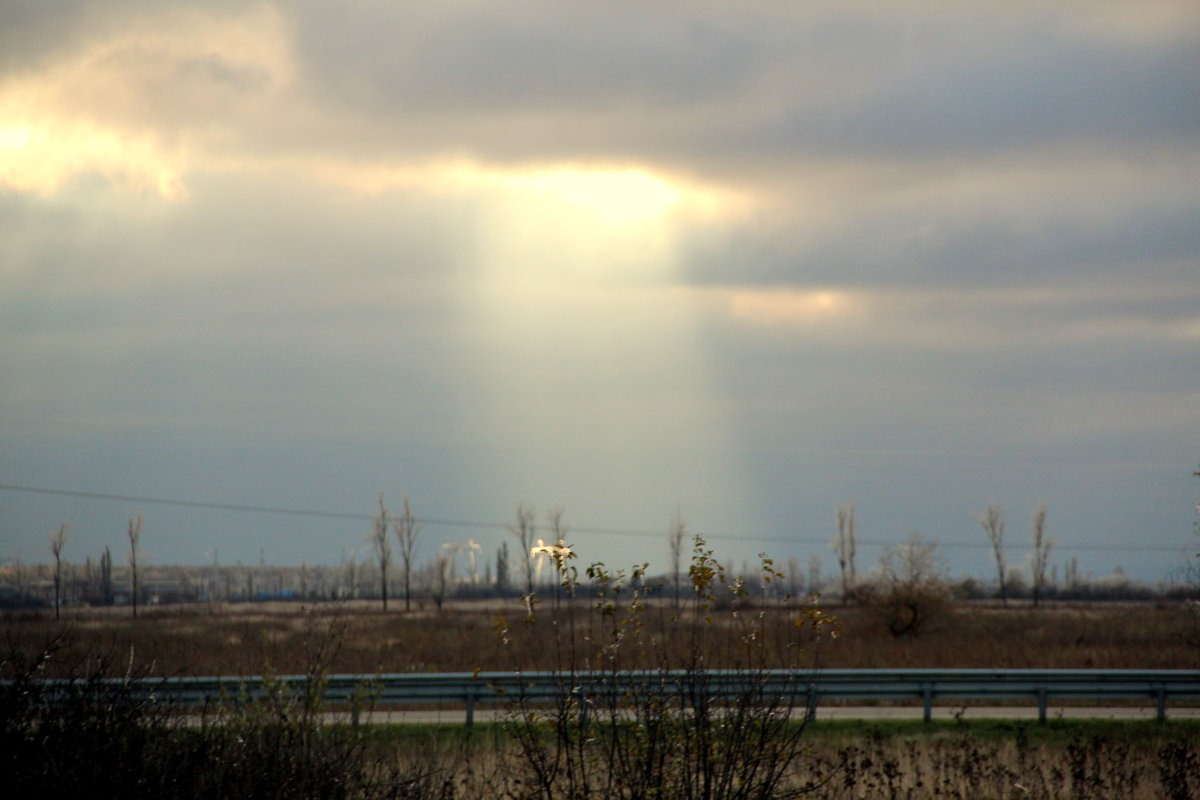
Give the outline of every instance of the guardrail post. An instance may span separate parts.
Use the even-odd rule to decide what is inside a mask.
[[[1048,691],[1044,688],[1039,688],[1037,692],[1038,702],[1038,721],[1040,725],[1046,724],[1047,718],[1047,705]]]
[[[475,692],[469,692],[466,696],[466,726],[470,728],[473,724],[475,701]]]
[[[1166,691],[1164,687],[1160,686],[1156,689],[1157,715],[1157,720],[1160,722],[1166,722]]]
[[[930,723],[932,720],[932,710],[933,688],[931,684],[927,683],[922,683],[922,689],[924,708],[924,713],[923,718],[925,723]]]

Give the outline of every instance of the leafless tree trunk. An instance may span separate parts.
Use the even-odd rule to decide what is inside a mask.
[[[557,508],[547,511],[545,516],[547,528],[547,533],[553,543],[559,545],[565,545],[568,535],[568,528],[564,520],[565,512],[564,508]]]
[[[432,586],[432,593],[436,608],[440,611],[443,607],[444,602],[447,595],[452,575],[452,561],[447,555],[439,555],[435,560],[433,565]]]
[[[101,588],[100,595],[104,605],[112,605],[114,601],[114,595],[112,575],[112,558],[110,548],[106,546],[100,561],[100,574]]]
[[[209,592],[210,598],[214,604],[220,602],[221,598],[221,577],[218,548],[212,549],[212,570],[209,584],[210,586]]]
[[[383,612],[387,612],[388,598],[388,575],[392,555],[389,535],[389,513],[384,501],[382,492],[379,497],[379,514],[373,522],[371,540],[379,563],[380,571],[381,592]]]
[[[669,532],[669,543],[672,573],[672,581],[674,592],[674,604],[676,608],[680,608],[682,601],[682,579],[683,545],[686,535],[686,522],[677,507],[671,518]]]
[[[1046,570],[1053,541],[1045,536],[1046,506],[1042,504],[1035,509],[1032,519],[1032,539],[1033,549],[1031,554],[1032,566],[1032,589],[1033,603],[1036,608],[1039,604],[1041,592],[1046,580]]]
[[[507,542],[502,542],[500,548],[497,549],[496,560],[496,589],[502,593],[508,589],[510,580],[509,571],[509,563],[510,557]]]
[[[521,552],[521,562],[525,580],[527,595],[532,595],[534,591],[534,570],[532,554],[533,543],[536,530],[536,513],[533,507],[521,502],[516,509],[516,524],[509,529],[513,536],[518,540]]]
[[[853,502],[838,506],[837,513],[838,537],[835,543],[835,550],[837,554],[841,576],[843,602],[850,601],[852,594],[851,588],[857,582],[856,567],[856,552],[857,548],[855,506]]]
[[[359,577],[359,571],[357,561],[357,550],[351,550],[348,557],[343,558],[343,565],[345,572],[345,580],[347,588],[347,597],[352,598],[357,598]]]
[[[54,602],[55,618],[60,619],[62,573],[62,553],[67,540],[67,527],[64,522],[57,531],[50,533],[50,548],[55,560],[54,577]]]
[[[414,565],[417,538],[419,533],[419,528],[411,511],[409,500],[405,495],[404,502],[404,513],[394,522],[393,527],[399,543],[403,572],[405,599],[405,612],[411,611],[411,578]]]
[[[139,591],[138,578],[139,544],[142,531],[143,519],[142,515],[130,516],[128,528],[128,537],[130,545],[129,556],[129,561],[131,573],[131,600],[133,617],[137,617]]]
[[[983,514],[973,514],[974,518],[979,522],[991,544],[998,573],[1000,595],[1003,605],[1007,606],[1007,574],[1003,548],[1003,541],[1006,527],[1003,511],[997,503],[991,503]]]
[[[564,520],[565,511],[562,507],[548,510],[545,516],[547,533],[550,538],[549,546],[541,549],[549,558],[553,569],[554,579],[554,596],[555,608],[559,606],[561,599],[561,587],[571,579],[569,561],[573,556],[573,551],[567,541],[569,534],[568,528]]]
[[[794,598],[798,597],[801,591],[801,585],[800,564],[798,559],[794,556],[788,558],[788,593]]]

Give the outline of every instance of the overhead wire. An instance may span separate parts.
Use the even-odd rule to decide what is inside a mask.
[[[250,513],[273,514],[360,521],[373,521],[378,515],[357,512],[333,511],[244,504],[95,492],[46,487],[0,484],[0,491],[72,497],[87,499]],[[826,539],[770,534],[739,535],[714,531],[697,531],[706,539],[741,542],[772,542],[813,545],[824,545],[830,542]],[[427,526],[468,528],[507,531],[511,525],[502,522],[426,517],[418,517],[416,523]],[[665,532],[656,530],[571,525],[570,529],[578,533],[627,536],[647,538],[661,538]],[[1071,550],[1092,551],[1153,551],[1172,552],[1179,550],[1176,546],[1069,543]],[[991,544],[987,542],[938,541],[940,547],[967,549],[991,549]],[[859,538],[858,544],[885,546],[894,543],[886,540]]]

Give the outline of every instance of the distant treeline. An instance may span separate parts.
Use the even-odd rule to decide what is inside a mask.
[[[382,600],[382,583],[378,563],[349,560],[338,566],[223,565],[195,566],[169,565],[139,565],[138,604],[150,605],[189,603],[233,603],[274,601],[321,602],[341,600]],[[1048,582],[1041,590],[1042,601],[1200,600],[1200,587],[1183,582],[1138,583],[1118,571],[1099,578],[1067,570],[1067,579]],[[133,605],[131,571],[128,566],[115,566],[104,557],[62,565],[60,601],[64,607]],[[416,607],[438,606],[449,600],[514,597],[525,593],[526,587],[498,577],[490,567],[481,575],[445,573],[445,563],[433,563],[413,571],[412,600]],[[55,600],[54,564],[9,564],[0,567],[0,608],[15,609],[52,608]],[[783,578],[765,585],[755,573],[741,576],[751,598],[770,602],[822,592],[827,601],[842,600],[836,579],[823,580],[819,570],[800,570],[794,559],[781,571]],[[968,577],[944,582],[951,598],[978,601],[1000,599],[998,584]],[[1031,588],[1016,569],[1007,580],[1006,592],[1008,600],[1030,600]],[[673,596],[676,580],[670,574],[645,577],[644,582],[665,596]],[[543,580],[535,579],[534,588],[542,596],[554,591],[549,569]],[[389,586],[400,584],[399,571],[389,570]],[[859,579],[859,584],[871,582],[870,575]],[[737,575],[739,570],[728,564],[729,573]]]

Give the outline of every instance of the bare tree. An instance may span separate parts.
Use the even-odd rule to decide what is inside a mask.
[[[971,514],[979,522],[991,544],[998,573],[999,587],[1002,604],[1007,606],[1007,572],[1003,548],[1003,540],[1005,533],[1006,525],[1003,512],[999,505],[991,502],[983,514]]]
[[[798,558],[794,557],[789,557],[787,566],[788,574],[788,593],[794,598],[800,594],[802,587],[802,580],[800,572],[800,564]]]
[[[670,524],[668,538],[671,562],[671,576],[674,593],[674,603],[676,608],[680,607],[682,601],[681,594],[682,581],[683,545],[686,535],[686,522],[678,508],[673,512]]]
[[[807,589],[810,594],[819,594],[823,587],[822,564],[820,557],[815,554],[809,558],[808,566]]]
[[[432,565],[432,596],[438,611],[442,609],[452,578],[453,567],[451,558],[444,554],[439,554]]]
[[[138,574],[139,552],[139,546],[143,523],[143,517],[140,515],[130,516],[128,527],[128,537],[130,545],[129,554],[129,562],[131,574],[131,591],[132,613],[136,619],[137,615],[139,593]]]
[[[380,571],[382,605],[383,611],[387,612],[388,596],[388,576],[392,554],[389,535],[389,512],[385,505],[382,492],[379,497],[379,515],[374,519],[371,537],[371,542],[378,560]]]
[[[1073,591],[1078,589],[1082,581],[1079,573],[1077,557],[1072,557],[1064,564],[1064,582],[1068,590]]]
[[[510,557],[507,542],[502,542],[496,553],[496,589],[502,593],[508,589],[510,580],[509,573],[509,561]]]
[[[526,595],[532,595],[534,591],[534,568],[532,551],[536,529],[536,513],[533,507],[522,502],[518,506],[516,512],[516,523],[508,529],[519,542],[521,563],[526,585]]]
[[[565,520],[565,511],[562,507],[552,509],[546,512],[545,518],[547,527],[547,534],[553,542],[559,545],[565,545],[569,532]]]
[[[574,557],[573,550],[567,542],[569,530],[564,518],[565,510],[559,506],[546,512],[545,519],[550,545],[545,551],[554,569],[555,581],[555,600],[557,604],[559,597],[559,588],[568,577],[568,559]]]
[[[212,566],[209,584],[209,598],[214,603],[219,603],[221,599],[221,574],[218,548],[213,548],[212,553]]]
[[[55,561],[54,574],[54,602],[55,618],[60,619],[62,573],[62,553],[67,541],[67,526],[64,522],[59,529],[50,534],[50,548]]]
[[[854,502],[837,506],[837,519],[838,535],[833,546],[837,554],[841,576],[842,596],[843,602],[847,602],[851,597],[851,590],[857,580],[856,569],[856,552],[857,548],[855,506]]]
[[[360,575],[357,558],[358,554],[356,549],[352,549],[347,556],[344,552],[343,559],[343,566],[345,574],[345,581],[347,589],[347,597],[353,598],[357,598]]]
[[[878,577],[861,590],[866,606],[882,620],[894,637],[916,633],[946,607],[949,597],[945,563],[937,551],[937,544],[914,533],[901,543],[887,546],[881,558]]]
[[[100,596],[104,605],[112,605],[114,601],[114,595],[112,575],[112,557],[110,548],[106,546],[100,560]]]
[[[1180,581],[1193,597],[1195,592],[1200,588],[1200,552],[1193,551],[1193,555],[1185,560],[1178,573]],[[1200,604],[1192,600],[1184,605],[1188,612],[1189,624],[1185,638],[1188,643],[1194,646],[1200,643]],[[1200,537],[1200,517],[1192,523],[1195,536]],[[1194,504],[1196,513],[1200,516],[1200,501]],[[1194,477],[1200,478],[1200,469],[1192,473]]]
[[[411,511],[409,500],[405,495],[404,500],[404,512],[393,524],[393,528],[399,543],[403,574],[405,598],[405,612],[411,611],[411,580],[414,567],[417,541],[419,530],[416,520]]]
[[[1033,513],[1032,520],[1032,551],[1031,556],[1032,590],[1033,603],[1036,608],[1039,604],[1041,591],[1046,581],[1046,570],[1053,541],[1045,536],[1045,526],[1047,510],[1045,504],[1040,504]]]

